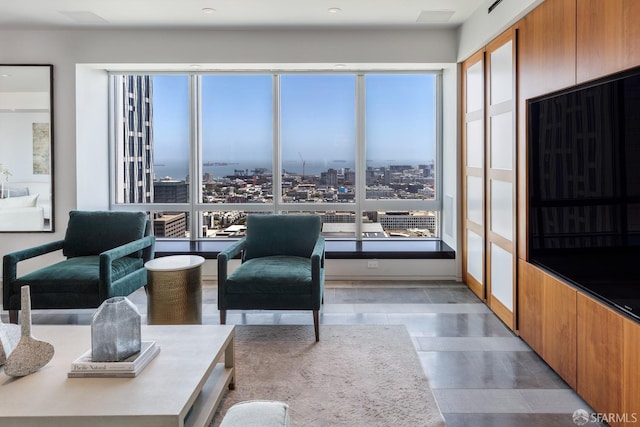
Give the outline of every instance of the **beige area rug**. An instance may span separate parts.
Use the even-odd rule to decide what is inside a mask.
[[[237,402],[249,400],[279,400],[289,404],[292,427],[326,426],[373,427],[399,427],[444,426],[445,424],[406,328],[400,325],[321,326],[320,342],[315,342],[312,326],[294,325],[236,326],[236,389],[227,393],[211,425],[217,427],[229,407]]]

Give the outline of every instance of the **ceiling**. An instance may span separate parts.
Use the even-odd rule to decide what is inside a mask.
[[[9,29],[55,28],[62,29],[96,28],[107,29],[112,28],[197,29],[226,28],[344,27],[355,28],[456,28],[487,0],[1,0],[0,5],[0,28]]]

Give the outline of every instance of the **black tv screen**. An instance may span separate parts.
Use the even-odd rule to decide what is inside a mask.
[[[640,318],[640,276],[635,265],[640,263],[640,68],[530,100],[528,100],[528,260],[568,280],[632,315]]]

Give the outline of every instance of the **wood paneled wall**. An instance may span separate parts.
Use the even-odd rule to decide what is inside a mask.
[[[580,83],[640,65],[640,28],[638,24],[640,17],[640,0],[577,0],[577,82]]]
[[[517,330],[521,337],[598,412],[640,417],[640,324],[627,318],[552,275],[526,262],[527,256],[527,99],[562,89],[640,65],[640,0],[547,0],[513,26],[518,30],[517,83],[517,118],[518,128],[517,157],[517,245],[518,265]],[[610,423],[615,426],[640,425],[640,420],[628,419],[631,423],[624,420]]]
[[[526,157],[527,150],[526,141],[527,121],[526,100],[530,98],[574,85],[576,71],[575,50],[576,28],[576,0],[548,0],[531,12],[519,23],[518,70],[518,89],[519,95],[518,110],[518,257],[527,260],[527,220],[528,222],[526,175],[527,168]]]

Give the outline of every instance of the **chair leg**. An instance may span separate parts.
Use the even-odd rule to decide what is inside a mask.
[[[10,323],[17,324],[18,324],[18,310],[9,310],[9,319]]]
[[[319,310],[313,310],[314,327],[315,335],[315,339],[317,343],[319,340]]]
[[[226,323],[226,310],[220,310],[220,323],[221,325],[225,325]]]

